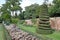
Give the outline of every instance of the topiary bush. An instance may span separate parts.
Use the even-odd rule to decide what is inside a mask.
[[[36,33],[45,34],[51,34],[55,31],[53,29],[49,28],[40,27],[40,29],[35,30],[38,32]]]

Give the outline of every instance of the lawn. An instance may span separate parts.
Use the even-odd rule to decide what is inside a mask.
[[[0,24],[0,40],[11,40],[10,36],[7,31],[3,26],[4,25]]]
[[[0,24],[0,40],[5,40],[4,34],[4,30],[2,24]]]
[[[58,31],[54,32],[54,33],[50,35],[45,35],[56,40],[60,40],[60,32]]]
[[[38,34],[36,32],[36,27],[29,26],[25,26],[21,24],[18,24],[19,28],[21,28],[22,29],[30,32],[36,34],[40,36],[52,38],[54,40],[60,40],[60,32],[55,31],[53,34],[46,35]]]

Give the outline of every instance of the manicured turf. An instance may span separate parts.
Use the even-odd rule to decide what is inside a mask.
[[[50,35],[45,35],[47,36],[54,39],[55,40],[60,40],[60,32],[54,32],[54,33]]]
[[[11,40],[10,36],[7,31],[3,26],[4,25],[0,24],[0,40]]]
[[[27,26],[19,25],[20,28],[25,30],[31,32],[35,33],[36,32],[36,28],[35,27]],[[33,31],[32,32],[32,30],[33,30]]]
[[[5,40],[4,34],[4,30],[2,24],[0,24],[0,40]]]
[[[26,26],[25,26],[21,24],[21,26],[19,23],[18,25],[20,28],[30,32],[34,33],[38,35],[44,36],[45,38],[45,36],[53,39],[54,40],[60,40],[60,32],[54,32],[53,34],[45,35],[37,34],[36,31],[36,27]]]

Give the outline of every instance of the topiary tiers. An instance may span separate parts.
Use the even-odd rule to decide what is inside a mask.
[[[42,8],[40,12],[41,12],[39,16],[39,21],[40,19],[39,24],[37,29],[37,33],[46,34],[51,34],[53,32],[50,26],[49,17],[48,11],[48,7],[46,3],[46,0],[43,4],[42,6],[41,4],[41,8]]]

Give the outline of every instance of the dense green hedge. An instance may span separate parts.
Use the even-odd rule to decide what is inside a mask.
[[[42,28],[35,30],[38,32],[36,33],[45,34],[51,34],[55,31],[53,29],[49,28]]]

